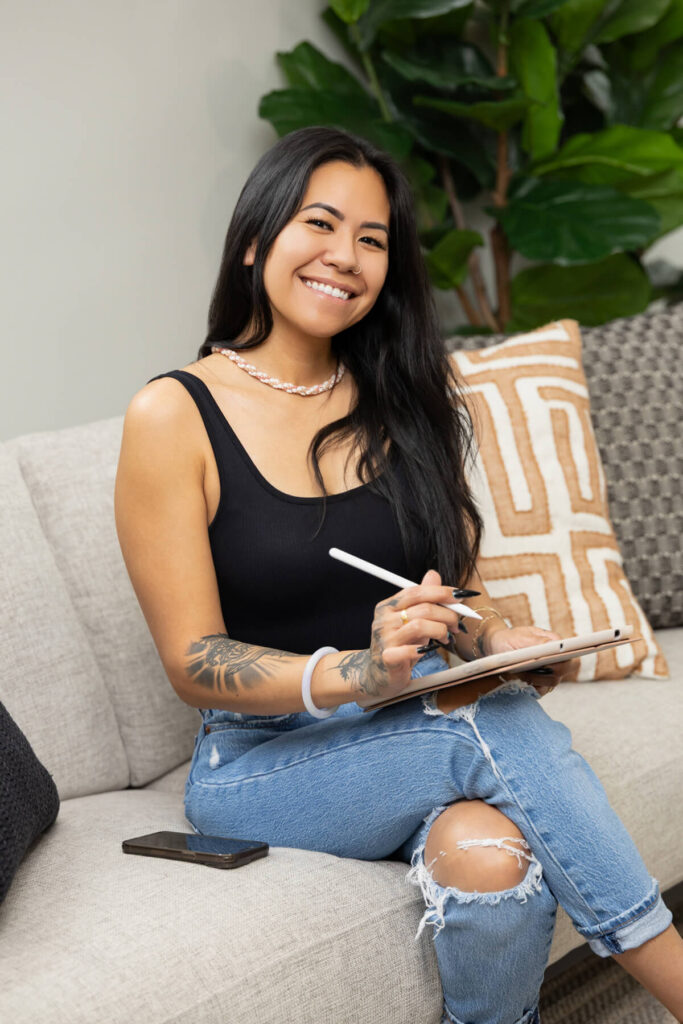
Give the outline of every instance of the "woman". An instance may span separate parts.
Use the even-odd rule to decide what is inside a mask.
[[[237,835],[355,858],[404,860],[425,897],[436,949],[444,995],[444,1021],[516,1024],[538,1021],[538,999],[559,901],[599,956],[612,956],[675,1014],[683,1019],[683,944],[657,886],[587,763],[572,749],[569,729],[545,715],[529,679],[501,685],[496,679],[443,690],[364,713],[373,698],[399,695],[411,678],[444,668],[440,644],[468,659],[557,636],[537,628],[507,628],[475,571],[482,523],[465,479],[473,439],[455,370],[447,357],[419,244],[410,187],[396,163],[362,139],[318,126],[292,132],[260,159],[237,201],[210,310],[208,335],[194,363],[154,378],[134,396],[127,410],[116,485],[116,522],[126,565],[170,681],[183,701],[201,710],[202,718],[185,792],[186,816],[198,833]],[[334,545],[420,583],[400,591],[328,557]],[[479,623],[447,609],[454,595],[482,611]]]

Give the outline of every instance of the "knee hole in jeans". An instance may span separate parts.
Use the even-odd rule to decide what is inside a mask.
[[[480,800],[461,800],[448,806],[435,820],[428,833],[424,853],[425,864],[435,881],[445,887],[452,886],[464,891],[497,891],[513,888],[523,880],[528,871],[531,852],[521,832],[511,820],[496,808]]]

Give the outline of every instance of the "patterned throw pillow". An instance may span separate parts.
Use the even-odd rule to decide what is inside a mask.
[[[668,667],[647,620],[630,587],[609,517],[604,473],[593,430],[588,390],[581,359],[581,335],[576,321],[566,319],[482,350],[453,352],[453,358],[466,385],[480,445],[471,481],[485,524],[479,564],[486,587],[511,625],[533,624],[567,636],[629,624],[638,636],[637,642],[580,659],[573,677],[580,680],[615,679],[634,673],[644,678],[667,678]]]
[[[683,627],[683,396],[683,303],[668,309],[613,321],[600,327],[583,328],[584,367],[591,396],[592,417],[607,479],[610,514],[624,560],[624,569],[653,628]]]
[[[654,629],[683,626],[683,473],[683,302],[664,309],[615,320],[596,327],[582,328],[584,369],[590,396],[592,421],[605,472],[611,521],[621,550],[625,570],[637,599]],[[505,335],[451,338],[446,343],[448,349],[478,349],[507,340]]]

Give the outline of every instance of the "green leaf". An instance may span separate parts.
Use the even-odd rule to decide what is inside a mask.
[[[472,15],[474,3],[470,0],[468,4],[460,6],[443,14],[431,17],[417,19],[411,23],[417,38],[424,36],[431,37],[461,37],[466,23]]]
[[[460,166],[467,169],[467,175],[477,180],[471,183],[483,189],[490,189],[494,186],[496,173],[495,152],[487,150],[480,136],[486,134],[474,123],[460,122],[455,132],[452,118],[438,111],[413,107],[414,86],[406,81],[387,64],[378,61],[377,70],[380,86],[394,117],[429,154],[435,154],[448,157],[454,164],[454,171]]]
[[[459,126],[456,134],[453,129],[452,121],[447,117],[426,110],[418,112],[402,112],[401,122],[411,133],[417,142],[427,151],[448,157],[465,167],[476,179],[482,189],[493,189],[495,182],[495,164],[480,141],[467,125]]]
[[[642,32],[654,25],[661,19],[672,0],[622,0],[621,4],[613,14],[607,18],[592,41],[597,44],[614,41],[624,36]]]
[[[669,49],[661,56],[654,80],[647,94],[640,124],[644,128],[665,130],[673,126],[683,114],[683,42]]]
[[[341,20],[348,24],[358,21],[360,17],[367,11],[370,0],[329,0],[329,5]]]
[[[609,186],[585,185],[581,183],[529,179],[518,188],[506,207],[495,212],[510,243],[517,251],[530,260],[547,261],[565,266],[592,263],[613,253],[644,247],[659,230],[660,220],[658,213],[645,200],[632,198]]]
[[[605,0],[569,0],[561,9],[553,13],[549,20],[550,27],[560,49],[572,53],[579,51],[582,47],[590,29],[597,20],[605,5]]]
[[[676,167],[683,168],[683,148],[677,145],[670,134],[622,125],[615,125],[603,131],[591,133],[580,133],[570,138],[555,156],[545,162],[535,163],[531,170],[534,176],[541,176],[560,173],[562,178],[570,177],[592,184],[616,184],[635,175],[645,176]]]
[[[258,115],[272,124],[280,138],[299,128],[314,125],[330,125],[358,134],[385,150],[400,162],[406,157],[414,144],[410,133],[401,125],[387,122],[382,119],[374,103],[368,98],[367,103],[349,102],[349,96],[323,90],[315,91],[308,89],[289,89],[269,92],[260,99]]]
[[[511,77],[497,77],[493,70],[474,45],[447,39],[422,40],[416,47],[406,53],[399,54],[384,49],[379,56],[409,82],[426,82],[438,89],[453,90],[462,85],[473,85],[487,90],[507,91],[514,90],[516,83]]]
[[[525,97],[520,96],[498,101],[487,101],[475,103],[467,103],[424,96],[416,96],[413,101],[415,106],[425,106],[450,114],[454,117],[476,120],[497,132],[506,131],[522,119],[529,104]]]
[[[651,286],[647,275],[636,261],[623,253],[610,256],[600,262],[576,267],[562,267],[551,265],[541,265],[523,270],[511,282],[512,318],[505,326],[505,332],[525,331],[557,319],[572,318],[587,326],[602,324],[612,319],[634,315],[646,308],[651,298]]]
[[[683,170],[679,168],[673,168],[645,178],[637,176],[620,182],[619,189],[628,195],[645,200],[658,212],[661,222],[658,235],[651,239],[650,244],[683,224]]]
[[[331,61],[319,50],[309,42],[302,42],[289,52],[277,50],[276,55],[278,63],[285,75],[290,86],[297,88],[309,88],[315,90],[327,90],[347,96],[365,103],[375,103],[356,78],[341,64]]]
[[[433,183],[436,173],[435,167],[416,153],[412,153],[403,161],[402,168],[409,181],[413,190],[419,232],[429,230],[442,225],[448,213],[448,198],[444,190]]]
[[[466,230],[453,230],[449,231],[435,247],[425,257],[433,285],[441,290],[451,289],[463,283],[467,275],[469,255],[476,246],[483,245],[483,238],[478,232]]]
[[[525,114],[522,135],[522,146],[534,161],[554,152],[557,146],[563,120],[559,105],[557,82],[556,52],[542,23],[524,18],[512,23],[509,35],[509,52],[510,62],[524,95],[532,102]]]
[[[419,19],[437,17],[470,5],[473,0],[373,0],[368,10],[357,22],[357,42],[362,53],[370,48],[382,24],[399,19]]]
[[[568,0],[517,0],[513,0],[511,10],[515,13],[517,17],[522,17],[530,19],[546,17],[558,8],[562,7],[567,4]]]
[[[636,72],[644,70],[654,65],[658,57],[660,49],[670,43],[683,37],[683,0],[671,0],[670,5],[662,19],[649,29],[632,38],[629,42],[630,67]]]

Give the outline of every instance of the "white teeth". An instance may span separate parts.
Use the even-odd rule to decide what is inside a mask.
[[[315,290],[326,292],[324,293],[347,300],[351,294],[336,288],[313,281],[303,279],[305,285]]]

